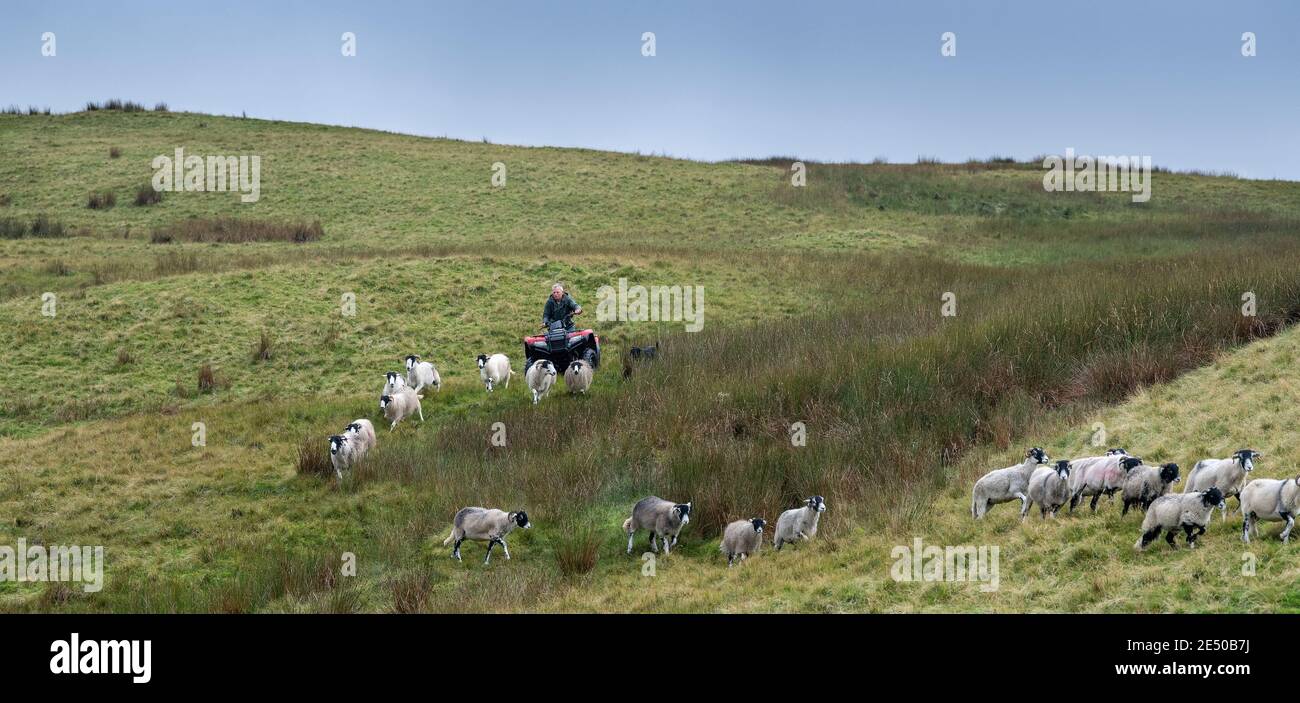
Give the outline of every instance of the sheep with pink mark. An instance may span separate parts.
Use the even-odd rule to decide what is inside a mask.
[[[1129,456],[1123,449],[1111,449],[1105,456],[1077,459],[1071,462],[1072,472],[1070,476],[1071,490],[1070,509],[1072,513],[1083,497],[1091,496],[1090,509],[1095,512],[1099,498],[1103,495],[1113,497],[1114,493],[1123,489],[1129,471],[1143,463],[1141,458]]]

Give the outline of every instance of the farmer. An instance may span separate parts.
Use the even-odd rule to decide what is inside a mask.
[[[565,290],[562,284],[556,283],[552,288],[551,294],[545,304],[542,319],[542,328],[546,327],[553,321],[560,320],[564,321],[566,330],[572,332],[574,328],[572,317],[582,314],[583,310]]]

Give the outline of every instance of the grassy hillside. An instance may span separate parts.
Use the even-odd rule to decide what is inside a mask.
[[[504,147],[345,129],[189,114],[96,112],[62,116],[0,116],[0,136],[16,155],[0,163],[0,219],[25,225],[43,214],[65,226],[64,236],[8,239],[0,256],[0,377],[0,529],[0,539],[106,545],[109,583],[98,596],[32,584],[0,583],[0,608],[23,610],[1060,610],[1289,609],[1295,602],[1287,549],[1260,543],[1258,575],[1241,584],[1222,571],[1240,552],[1217,524],[1197,554],[1129,554],[1138,519],[1106,514],[1020,528],[1003,505],[982,525],[967,519],[966,492],[973,476],[1036,443],[1062,456],[1085,452],[1080,428],[1101,417],[1116,441],[1153,460],[1193,461],[1246,444],[1267,452],[1267,476],[1287,462],[1287,370],[1295,334],[1264,341],[1300,317],[1300,188],[1290,184],[1157,172],[1150,204],[1132,205],[1125,194],[1045,194],[1035,164],[810,165],[808,188],[790,188],[786,161],[714,164],[575,150]],[[625,277],[635,283],[704,286],[706,330],[682,334],[682,323],[599,322],[608,358],[589,397],[554,396],[532,408],[521,378],[489,397],[477,382],[474,355],[505,350],[520,370],[519,336],[535,327],[550,282],[564,279],[592,312],[596,289]],[[413,351],[437,362],[447,387],[425,400],[425,425],[405,424],[342,486],[294,471],[301,441],[317,449],[353,417],[376,417],[381,375]],[[262,201],[242,206],[234,193],[168,193],[153,206],[131,203],[153,157],[181,146],[194,154],[261,154]],[[715,536],[728,519],[775,514],[813,492],[832,504],[816,543],[721,571]],[[1002,590],[987,595],[963,584],[897,584],[888,578],[889,552],[917,535],[934,544],[1001,544]],[[697,513],[680,551],[645,579],[639,559],[624,556],[618,528],[630,503],[648,492],[695,502]],[[471,546],[462,567],[440,546],[455,508],[469,504],[526,506],[538,529],[511,537],[513,561],[479,569]],[[150,243],[155,228],[221,216],[257,222],[320,222],[325,236],[313,242]],[[623,380],[618,357],[628,343],[662,340],[663,358]],[[114,208],[86,208],[89,192],[115,192]],[[791,423],[808,425],[808,447],[791,447]],[[342,553],[357,555],[358,576],[338,575]],[[58,294],[58,316],[41,316],[43,291]],[[487,443],[494,421],[508,427],[507,447]],[[490,186],[493,162],[507,163],[507,187]],[[943,293],[956,293],[957,317],[939,314]],[[1257,296],[1258,316],[1239,313],[1244,291]],[[340,295],[356,293],[357,315],[340,314]],[[199,369],[213,368],[216,387],[199,392]],[[192,447],[193,422],[205,423],[207,446]],[[271,341],[271,359],[253,359],[261,337]],[[1197,400],[1216,393],[1232,396],[1231,405]]]

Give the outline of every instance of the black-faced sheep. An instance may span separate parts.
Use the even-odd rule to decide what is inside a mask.
[[[528,367],[525,375],[527,383],[532,393],[533,403],[537,404],[549,392],[555,381],[557,374],[556,368],[551,361],[543,359],[535,362]]]
[[[414,392],[414,390],[408,387],[391,396],[385,395],[380,397],[380,408],[386,419],[390,421],[390,432],[395,428],[396,424],[413,415],[418,415],[420,422],[423,422],[422,409],[420,402],[423,396]]]
[[[827,505],[822,496],[816,495],[809,498],[803,506],[785,511],[779,516],[773,539],[775,549],[780,550],[785,543],[801,540],[806,541],[814,537],[817,531],[820,514],[827,509]]]
[[[1071,513],[1083,497],[1091,496],[1090,510],[1095,512],[1099,498],[1104,495],[1110,498],[1122,488],[1129,472],[1142,464],[1142,458],[1129,456],[1125,453],[1108,454],[1102,457],[1092,457],[1072,461],[1072,477]]]
[[[580,360],[574,360],[568,367],[565,372],[564,377],[566,387],[571,394],[585,393],[590,386],[593,378],[594,372],[591,366],[585,362]]]
[[[1132,468],[1125,479],[1122,492],[1123,504],[1122,515],[1126,515],[1132,505],[1138,505],[1145,512],[1154,500],[1169,493],[1173,484],[1180,481],[1179,473],[1180,469],[1176,463],[1168,463],[1160,466],[1142,465]]]
[[[634,535],[639,528],[650,531],[650,549],[657,553],[656,537],[662,539],[665,555],[669,554],[671,546],[675,546],[680,532],[688,522],[692,503],[678,504],[651,495],[641,500],[634,506],[631,517],[623,522],[623,528],[628,538],[627,553],[632,554]]]
[[[524,528],[531,528],[531,524],[525,511],[507,512],[497,509],[488,509],[480,507],[467,507],[458,511],[454,517],[451,533],[443,542],[444,547],[454,542],[452,556],[461,561],[460,544],[467,539],[474,541],[487,541],[488,545],[484,565],[489,563],[493,546],[498,543],[502,546],[506,558],[511,559],[504,537],[517,527]]]
[[[1022,462],[1016,465],[988,472],[975,483],[972,493],[971,514],[975,519],[982,519],[992,505],[1007,502],[1018,499],[1022,501],[1022,515],[1026,510],[1029,499],[1027,494],[1029,481],[1034,469],[1040,465],[1048,463],[1049,459],[1042,448],[1034,447],[1027,451]]]
[[[1205,527],[1214,508],[1222,508],[1225,500],[1221,491],[1215,486],[1206,491],[1165,495],[1156,499],[1147,510],[1142,525],[1142,534],[1134,546],[1139,550],[1143,550],[1158,537],[1162,529],[1167,531],[1166,540],[1171,547],[1175,547],[1176,529],[1180,527],[1185,531],[1188,548],[1195,548],[1195,538],[1206,531]]]
[[[480,377],[488,392],[492,392],[497,384],[507,388],[512,374],[508,357],[500,353],[491,355],[481,354],[477,357],[477,363],[480,370]]]
[[[1068,480],[1071,470],[1071,463],[1066,460],[1058,460],[1054,467],[1039,466],[1034,469],[1029,481],[1028,490],[1029,501],[1023,504],[1021,518],[1023,520],[1031,506],[1036,502],[1040,508],[1040,518],[1056,517],[1058,510],[1071,498]]]
[[[1231,457],[1224,459],[1207,459],[1199,461],[1188,474],[1183,493],[1207,490],[1211,487],[1217,487],[1224,495],[1225,501],[1220,514],[1226,519],[1227,511],[1226,498],[1237,495],[1240,504],[1240,492],[1245,483],[1246,476],[1254,469],[1254,461],[1262,456],[1259,452],[1249,449],[1242,449],[1235,452]]]
[[[440,375],[432,363],[421,360],[420,355],[408,355],[405,360],[407,371],[406,384],[418,392],[427,386],[431,386],[440,392]]]

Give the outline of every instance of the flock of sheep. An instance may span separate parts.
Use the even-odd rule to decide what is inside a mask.
[[[1196,538],[1205,532],[1214,508],[1219,508],[1225,521],[1227,517],[1226,499],[1236,495],[1243,518],[1241,539],[1248,543],[1252,529],[1258,537],[1260,520],[1286,522],[1280,536],[1284,543],[1288,542],[1300,504],[1300,478],[1245,480],[1261,453],[1250,449],[1240,449],[1229,458],[1199,460],[1188,474],[1182,493],[1170,493],[1172,485],[1181,481],[1178,464],[1148,465],[1122,448],[1109,449],[1106,455],[1058,461],[1052,466],[1041,447],[1028,450],[1021,464],[988,472],[975,483],[972,493],[971,516],[980,520],[994,504],[1020,500],[1022,521],[1036,502],[1042,518],[1053,517],[1068,501],[1071,513],[1083,498],[1091,496],[1090,507],[1093,512],[1101,495],[1111,498],[1118,492],[1122,494],[1124,516],[1132,506],[1139,506],[1145,513],[1136,549],[1143,550],[1165,530],[1169,546],[1173,547],[1178,528],[1185,532],[1187,545],[1194,548]]]
[[[452,545],[452,556],[461,561],[460,546],[466,540],[487,542],[486,566],[495,546],[500,545],[506,558],[511,558],[504,538],[516,528],[532,528],[526,511],[507,511],[477,507],[465,507],[455,514],[451,532],[442,545]],[[387,372],[380,400],[380,408],[393,431],[399,422],[414,415],[423,423],[421,391],[428,386],[440,391],[441,379],[436,368],[417,354],[405,358],[407,373]],[[657,554],[661,542],[666,556],[690,518],[691,503],[676,503],[652,496],[638,502],[622,526],[628,538],[627,553],[632,554],[635,532],[646,529],[650,535],[650,549]],[[331,465],[341,481],[343,472],[365,456],[376,444],[375,430],[371,420],[360,418],[347,425],[342,433],[329,436]],[[787,543],[815,537],[820,516],[827,506],[822,496],[812,496],[800,507],[785,511],[778,518],[773,544],[778,551]],[[728,560],[728,566],[759,551],[766,519],[752,518],[729,523],[724,530],[720,548]],[[477,356],[480,378],[489,393],[499,385],[506,389],[513,374],[508,356],[499,354]],[[535,405],[552,389],[558,373],[554,363],[543,359],[530,364],[525,375]],[[585,393],[591,384],[595,370],[588,362],[577,360],[570,363],[564,374],[565,385],[572,394]]]
[[[425,397],[420,392],[428,386],[440,391],[441,377],[434,365],[415,354],[405,357],[406,376],[393,371],[387,372],[379,403],[380,410],[390,425],[390,433],[403,420],[415,415],[423,423],[421,400]],[[341,434],[329,436],[331,464],[338,478],[342,479],[343,472],[365,456],[375,446],[376,440],[373,424],[368,419],[357,419],[346,426]],[[481,380],[488,392],[493,392],[496,386],[508,387],[513,372],[507,355],[498,353],[492,355],[480,354],[477,359]],[[550,391],[557,375],[556,367],[548,360],[540,360],[530,365],[525,374],[535,405]],[[573,361],[565,372],[565,384],[571,393],[585,393],[591,385],[594,373],[592,366],[583,361]]]

